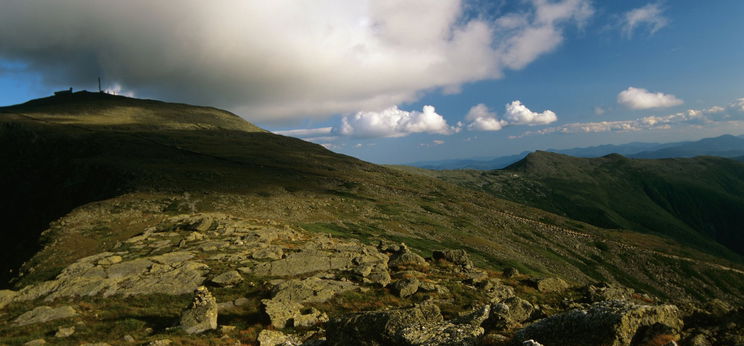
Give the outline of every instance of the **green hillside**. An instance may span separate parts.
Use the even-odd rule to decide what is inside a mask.
[[[493,195],[583,221],[603,228],[628,229],[667,236],[710,253],[725,255],[733,259],[744,253],[744,164],[733,160],[715,157],[701,157],[681,159],[660,159],[656,160],[630,159],[614,154],[599,158],[577,158],[560,154],[538,151],[529,155],[524,159],[502,170],[484,171],[446,171],[435,175],[445,180],[474,189],[485,191]]]
[[[667,296],[694,295],[726,296],[743,288],[733,285],[722,287],[715,283],[732,274],[723,270],[721,278],[710,278],[705,266],[684,270],[665,264],[638,273],[637,265],[627,261],[628,249],[609,245],[594,246],[602,241],[639,247],[635,257],[667,264],[667,254],[689,257],[699,261],[735,265],[717,256],[706,255],[660,238],[620,232],[611,233],[576,221],[429,178],[394,170],[328,151],[322,146],[263,131],[228,112],[207,108],[83,92],[66,97],[54,97],[0,109],[0,138],[4,195],[0,207],[4,221],[2,250],[3,282],[7,283],[25,260],[20,279],[15,279],[15,287],[50,278],[76,259],[110,249],[116,242],[134,235],[129,223],[145,222],[164,213],[189,212],[223,212],[250,218],[273,219],[312,231],[371,242],[383,239],[406,243],[425,254],[443,246],[467,249],[481,265],[496,269],[515,266],[536,276],[559,275],[573,282],[614,281]],[[66,227],[52,222],[74,210],[87,210],[102,202],[116,206],[101,211],[103,216],[81,234],[65,232]],[[131,209],[144,213],[139,220],[119,221],[113,216]],[[696,284],[681,293],[676,287],[689,278],[689,270],[698,273]],[[663,286],[657,284],[660,267],[675,272]],[[585,238],[566,237],[563,232],[581,231]]]

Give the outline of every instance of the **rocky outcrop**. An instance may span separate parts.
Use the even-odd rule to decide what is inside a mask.
[[[346,345],[350,344],[367,345],[475,345],[485,331],[480,325],[488,318],[490,309],[488,305],[482,307],[453,321],[444,321],[438,307],[430,303],[425,303],[413,308],[352,314],[340,317],[328,323],[327,337],[329,345]]]
[[[494,328],[498,330],[510,329],[529,319],[534,310],[533,305],[529,302],[518,297],[510,297],[493,306],[492,310],[491,323]]]
[[[639,305],[623,301],[607,301],[593,304],[588,310],[574,310],[549,317],[534,323],[517,332],[515,339],[519,341],[533,339],[549,345],[610,345],[614,346],[629,345],[648,328],[657,324],[663,325],[678,331],[682,326],[679,309],[672,305],[651,306],[647,305]]]
[[[400,249],[392,255],[388,263],[389,266],[398,269],[408,269],[406,268],[416,269],[428,267],[428,264],[424,258],[410,250],[408,247],[401,243]]]
[[[10,290],[0,290],[0,309],[1,309],[11,302],[17,295],[18,294],[16,291]]]
[[[180,322],[180,328],[184,330],[187,334],[194,334],[201,333],[208,330],[212,330],[217,328],[217,324],[218,308],[216,300],[205,286],[200,286],[195,290],[193,299],[189,307],[182,312]]]
[[[393,284],[393,288],[397,295],[401,297],[407,297],[412,295],[416,293],[419,288],[419,282],[416,278],[410,277],[412,278],[404,278],[397,281]]]
[[[13,322],[15,325],[20,326],[38,323],[42,323],[54,320],[73,317],[78,315],[78,312],[70,306],[62,306],[54,308],[47,306],[40,306],[17,317]]]
[[[305,303],[321,303],[327,301],[337,294],[357,288],[353,283],[343,281],[322,279],[315,277],[302,280],[295,279],[278,282],[272,290],[273,298],[262,300],[265,311],[269,316],[272,324],[275,328],[296,327],[308,327],[320,323],[328,321],[327,315],[313,307],[305,307]]]

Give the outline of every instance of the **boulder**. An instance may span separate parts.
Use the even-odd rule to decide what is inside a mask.
[[[38,339],[35,339],[27,342],[22,345],[26,346],[34,346],[41,345],[45,345],[48,343],[42,338]]]
[[[209,330],[217,329],[217,324],[218,306],[216,300],[205,286],[199,286],[194,292],[194,296],[192,302],[188,308],[183,311],[181,315],[180,326],[187,334],[197,334]]]
[[[245,279],[235,270],[231,270],[233,271],[228,271],[220,274],[209,280],[214,284],[221,287],[229,287],[234,286],[241,283]]]
[[[500,303],[493,306],[491,317],[492,323],[495,328],[500,330],[509,329],[529,319],[534,310],[533,305],[529,302],[518,297],[512,297],[505,299]]]
[[[490,300],[491,303],[498,303],[507,298],[514,297],[514,289],[510,286],[503,284],[500,280],[496,279],[489,279],[479,283],[478,286],[486,295]]]
[[[546,279],[541,279],[536,282],[536,287],[538,291],[543,293],[554,292],[559,292],[564,290],[568,288],[569,286],[565,281],[559,278],[544,278]]]
[[[70,306],[62,306],[54,308],[47,306],[39,306],[32,310],[22,314],[16,318],[13,322],[15,325],[20,326],[38,323],[42,323],[54,320],[77,316],[78,314],[76,310]]]
[[[476,345],[485,330],[479,325],[488,318],[490,309],[488,305],[479,308],[452,321],[444,321],[437,306],[431,303],[424,303],[413,308],[373,312],[367,312],[351,314],[339,317],[328,323],[327,328],[328,345],[345,345],[349,344],[364,345]]]
[[[387,266],[394,268],[416,268],[427,267],[428,264],[424,258],[417,254],[413,252],[405,246],[402,246],[402,250],[394,254],[390,259]]]
[[[634,304],[626,301],[606,301],[593,304],[588,310],[577,309],[540,320],[522,329],[516,333],[515,340],[522,341],[532,339],[539,340],[549,345],[609,345],[613,346],[630,345],[632,341],[643,335],[649,327],[659,324],[678,330],[682,327],[679,310],[676,306],[670,305],[651,306]]]
[[[412,295],[416,293],[419,287],[419,281],[415,278],[405,278],[397,281],[393,284],[393,288],[397,295],[401,297],[407,297]]]
[[[466,251],[462,249],[446,249],[444,250],[437,250],[432,253],[432,257],[436,260],[440,260],[442,259],[461,267],[465,269],[469,269],[473,267],[472,261],[470,260]]]
[[[444,322],[438,306],[430,303],[425,303],[412,308],[381,311],[352,313],[338,317],[327,323],[326,328],[327,341],[329,345],[360,345],[364,346],[379,345],[410,345],[404,337],[404,330],[412,326],[429,326]],[[412,334],[411,330],[406,334]]]
[[[586,295],[590,302],[596,302],[608,300],[631,300],[635,292],[633,289],[612,284],[606,283],[599,283],[597,284],[589,285],[586,289]]]

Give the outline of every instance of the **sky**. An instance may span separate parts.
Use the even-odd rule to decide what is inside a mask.
[[[96,90],[99,75],[107,91],[128,96],[219,107],[230,111],[270,131],[311,141],[334,151],[378,163],[401,163],[460,158],[487,158],[541,149],[558,149],[633,142],[671,142],[744,132],[744,0],[703,1],[477,0],[354,0],[198,1],[0,0],[0,106],[19,103],[67,88]]]

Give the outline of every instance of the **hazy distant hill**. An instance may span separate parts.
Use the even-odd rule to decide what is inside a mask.
[[[697,141],[666,143],[646,143],[636,142],[618,145],[604,145],[580,148],[562,149],[548,149],[544,151],[558,153],[578,157],[599,157],[614,153],[633,158],[668,158],[683,157],[706,156],[735,157],[744,155],[744,136],[723,135],[718,137],[702,139]],[[434,161],[414,162],[405,165],[423,168],[440,170],[463,169],[476,169],[480,170],[501,169],[524,158],[530,152],[524,152],[519,154],[500,157],[492,159],[457,159]]]
[[[671,159],[631,159],[615,154],[599,158],[578,158],[560,154],[538,151],[502,170],[482,171],[448,171],[434,172],[442,179],[475,189],[486,191],[496,196],[533,206],[606,228],[624,228],[667,235],[693,246],[716,252],[712,240],[740,254],[744,254],[744,192],[744,163],[724,158],[706,157]]]

